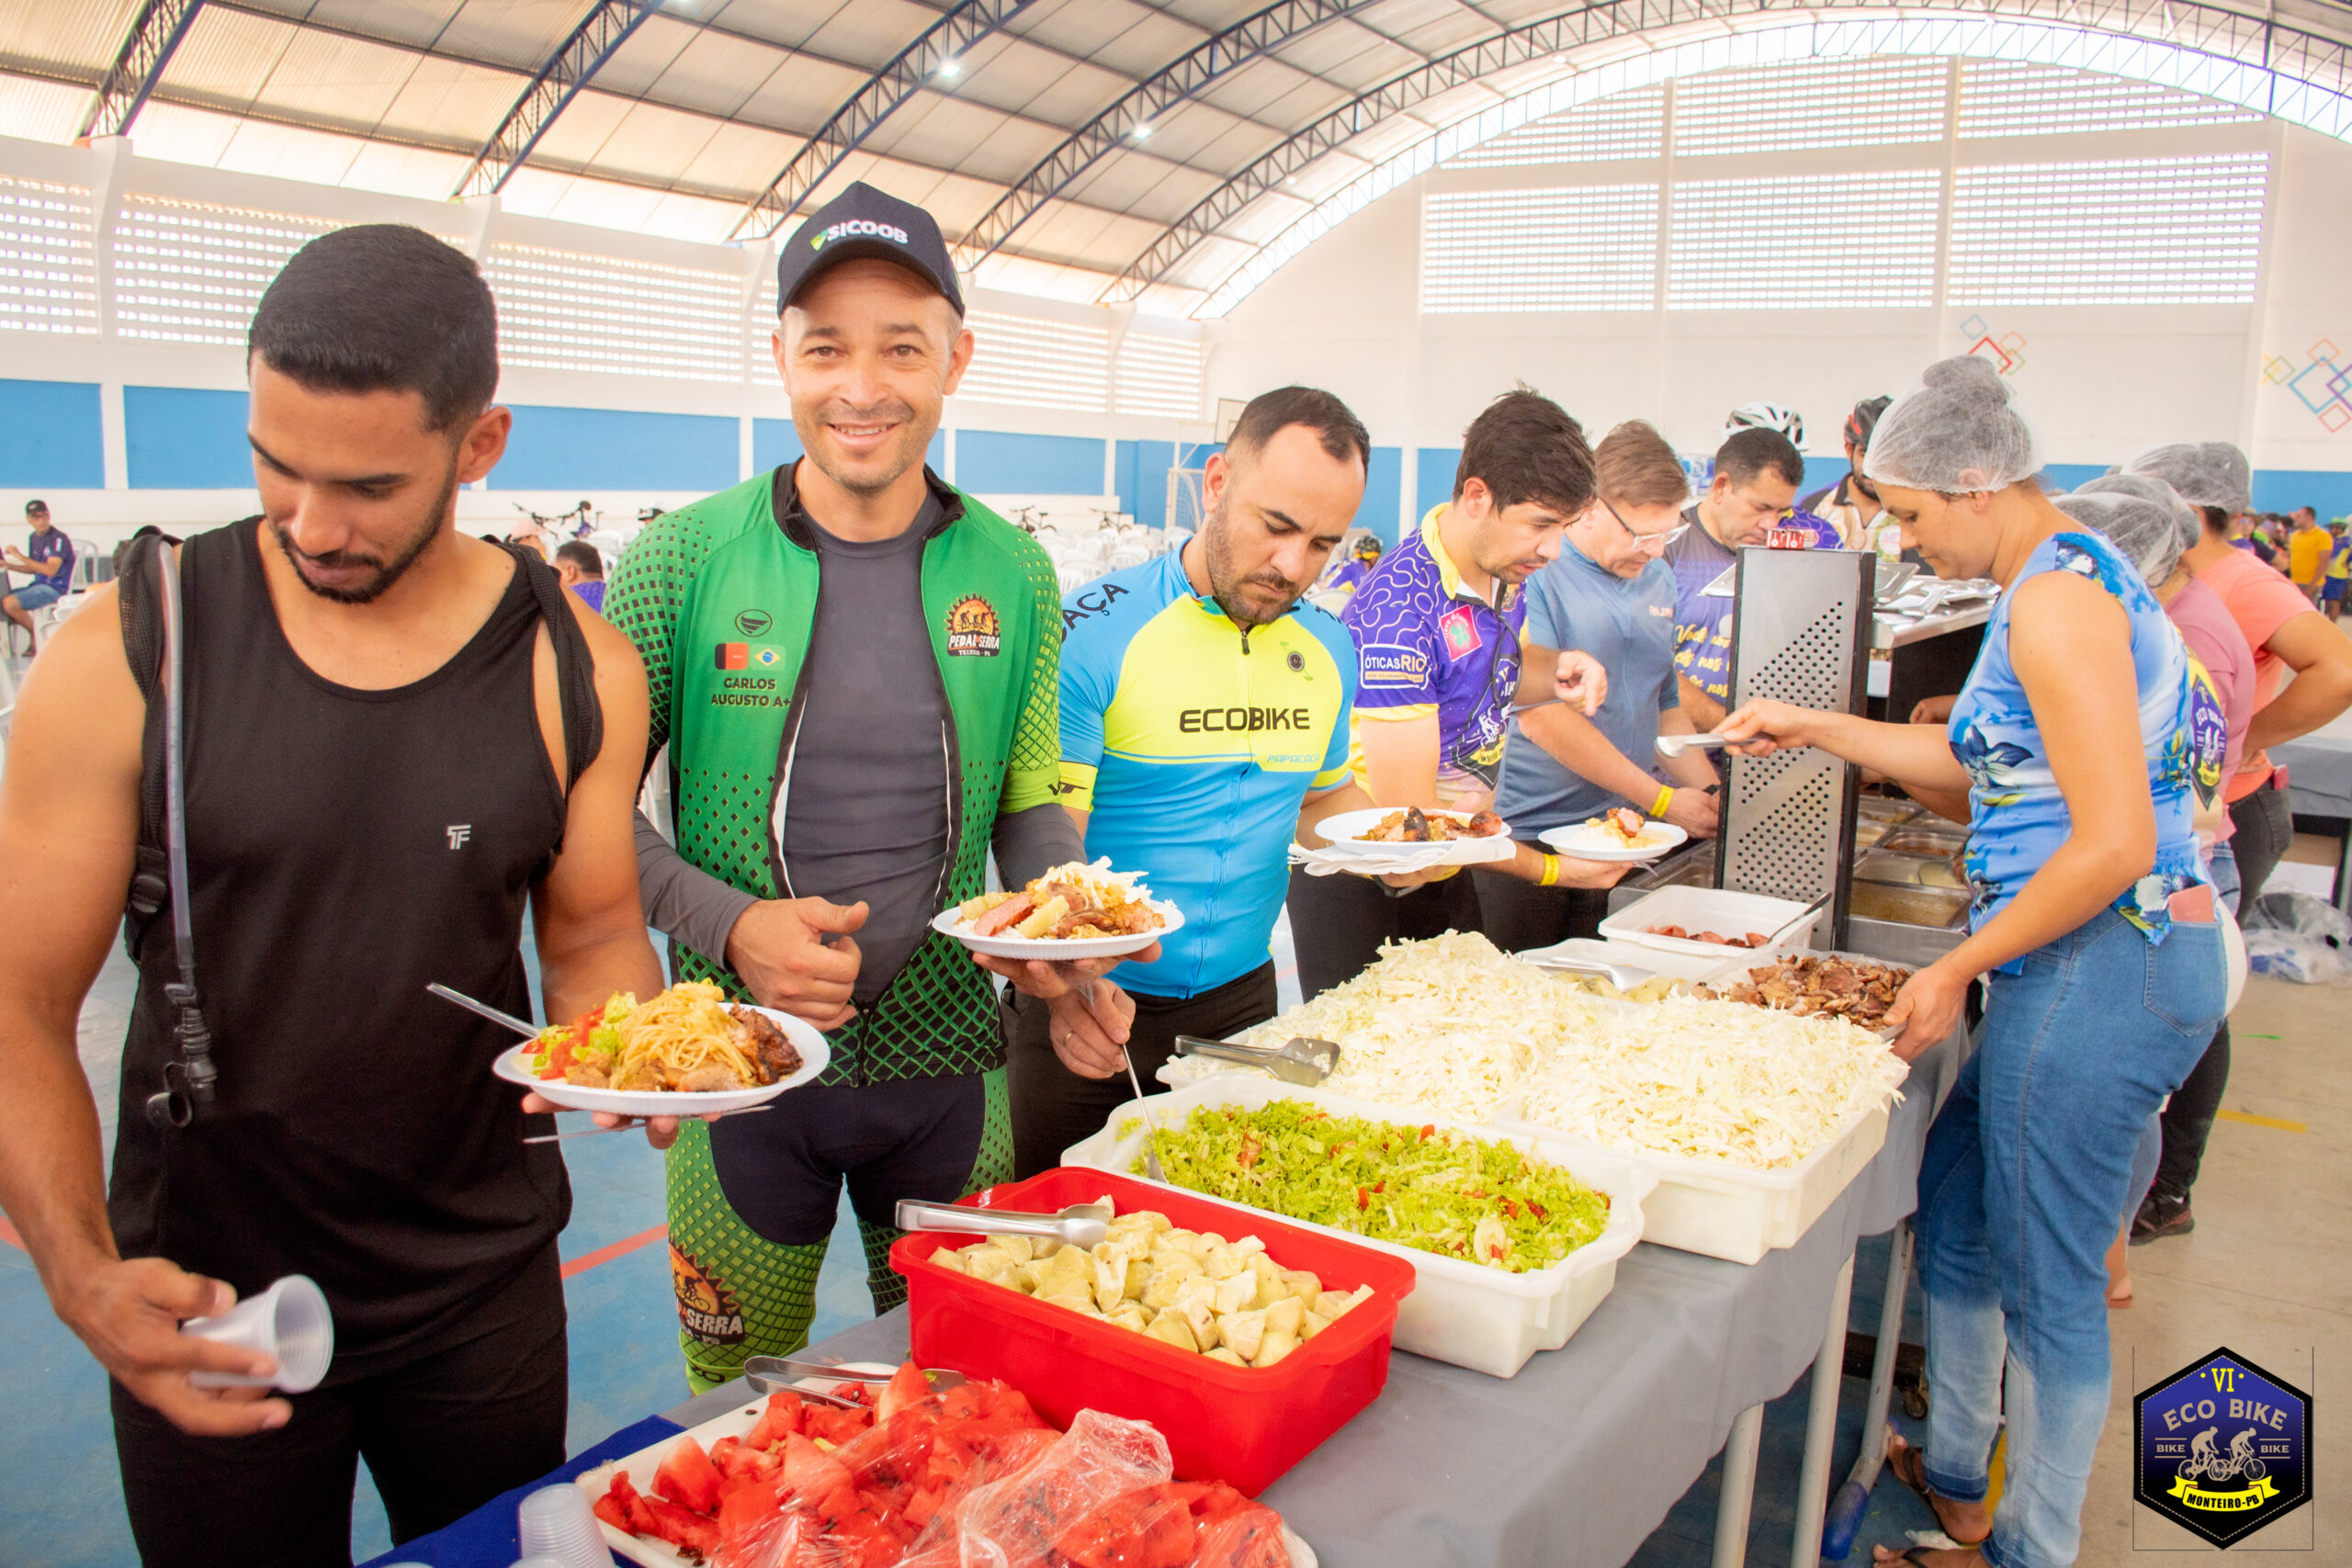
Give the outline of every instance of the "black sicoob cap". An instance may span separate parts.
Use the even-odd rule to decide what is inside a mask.
[[[923,209],[857,182],[807,220],[779,251],[777,272],[779,314],[822,271],[844,261],[875,256],[905,266],[931,283],[961,315],[965,309],[949,253],[935,220]]]

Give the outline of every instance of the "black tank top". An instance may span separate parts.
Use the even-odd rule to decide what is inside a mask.
[[[486,623],[445,666],[406,687],[369,692],[333,684],[304,666],[285,637],[262,572],[254,522],[195,536],[184,547],[188,878],[198,979],[219,1071],[217,1103],[183,1130],[156,1130],[141,1110],[175,1050],[163,987],[177,977],[168,909],[147,924],[135,954],[141,976],[125,1047],[108,1210],[123,1256],[159,1255],[249,1294],[288,1272],[314,1278],[333,1305],[338,1346],[330,1382],[347,1381],[424,1346],[552,1243],[570,1213],[565,1170],[554,1147],[520,1143],[552,1119],[522,1115],[516,1089],[492,1077],[492,1062],[515,1037],[425,993],[435,979],[524,1018],[532,1009],[518,939],[530,884],[560,845],[565,807],[535,708],[533,670],[539,604],[521,565]]]

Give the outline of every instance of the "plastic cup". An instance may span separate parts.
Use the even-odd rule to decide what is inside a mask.
[[[273,1376],[263,1377],[212,1371],[191,1372],[190,1382],[198,1387],[272,1386],[294,1394],[316,1388],[333,1359],[334,1332],[330,1308],[321,1290],[307,1277],[296,1275],[280,1279],[258,1295],[248,1298],[218,1316],[187,1320],[181,1327],[188,1335],[261,1352],[275,1359],[277,1370]]]
[[[543,1560],[554,1568],[613,1568],[612,1560],[586,1494],[574,1483],[547,1485],[526,1495],[518,1506],[518,1540],[524,1557],[536,1566]]]

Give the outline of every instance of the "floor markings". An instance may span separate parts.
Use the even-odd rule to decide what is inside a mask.
[[[2307,1134],[2309,1129],[2303,1122],[2269,1117],[2224,1108],[2218,1111],[2217,1115],[2222,1119],[2297,1134]]]
[[[560,1278],[567,1279],[666,1238],[666,1225],[662,1224],[563,1263],[560,1270]]]

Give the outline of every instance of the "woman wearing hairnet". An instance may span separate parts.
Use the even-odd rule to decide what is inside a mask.
[[[1958,1028],[1969,984],[1984,975],[1988,999],[1977,1043],[1929,1134],[1919,1179],[1918,1238],[1934,1403],[1925,1450],[1897,1446],[1889,1467],[1926,1496],[1960,1550],[1904,1554],[1932,1568],[2061,1568],[2075,1560],[2082,1505],[2110,1389],[2102,1258],[2126,1201],[2135,1151],[2156,1107],[2194,1065],[2224,1006],[2222,942],[2192,824],[2198,777],[2219,777],[2225,723],[2154,594],[2115,547],[2057,510],[2035,484],[2036,443],[1991,367],[1966,356],[1939,362],[1881,420],[1866,455],[1866,473],[1939,575],[1995,578],[2004,590],[1947,731],[1755,702],[1721,727],[1751,754],[1811,744],[1905,784],[1971,794],[1971,935],[1949,955],[1915,974],[1886,1017],[1907,1060]],[[1996,1512],[1985,1507],[1991,1447],[2007,1413],[2006,1486]]]
[[[2208,682],[2225,718],[2226,743],[2220,774],[2198,780],[2195,827],[2217,897],[2234,913],[2238,906],[2238,873],[2230,840],[2233,824],[2218,787],[2235,773],[2256,705],[2255,653],[2222,598],[2189,572],[2182,555],[2202,536],[2203,520],[2162,479],[2124,474],[2092,480],[2055,505],[2082,525],[2098,530],[2137,568],[2181,635],[2194,663],[2192,676]],[[2135,1156],[2124,1222],[2107,1257],[2109,1304],[2129,1305],[2132,1292],[2126,1253],[2130,1224],[2156,1172],[2163,1146],[2162,1124],[2177,1111],[2216,1049],[2227,1059],[2228,1025],[2225,1019],[2191,1077],[2175,1091],[2170,1108],[2145,1132]]]

